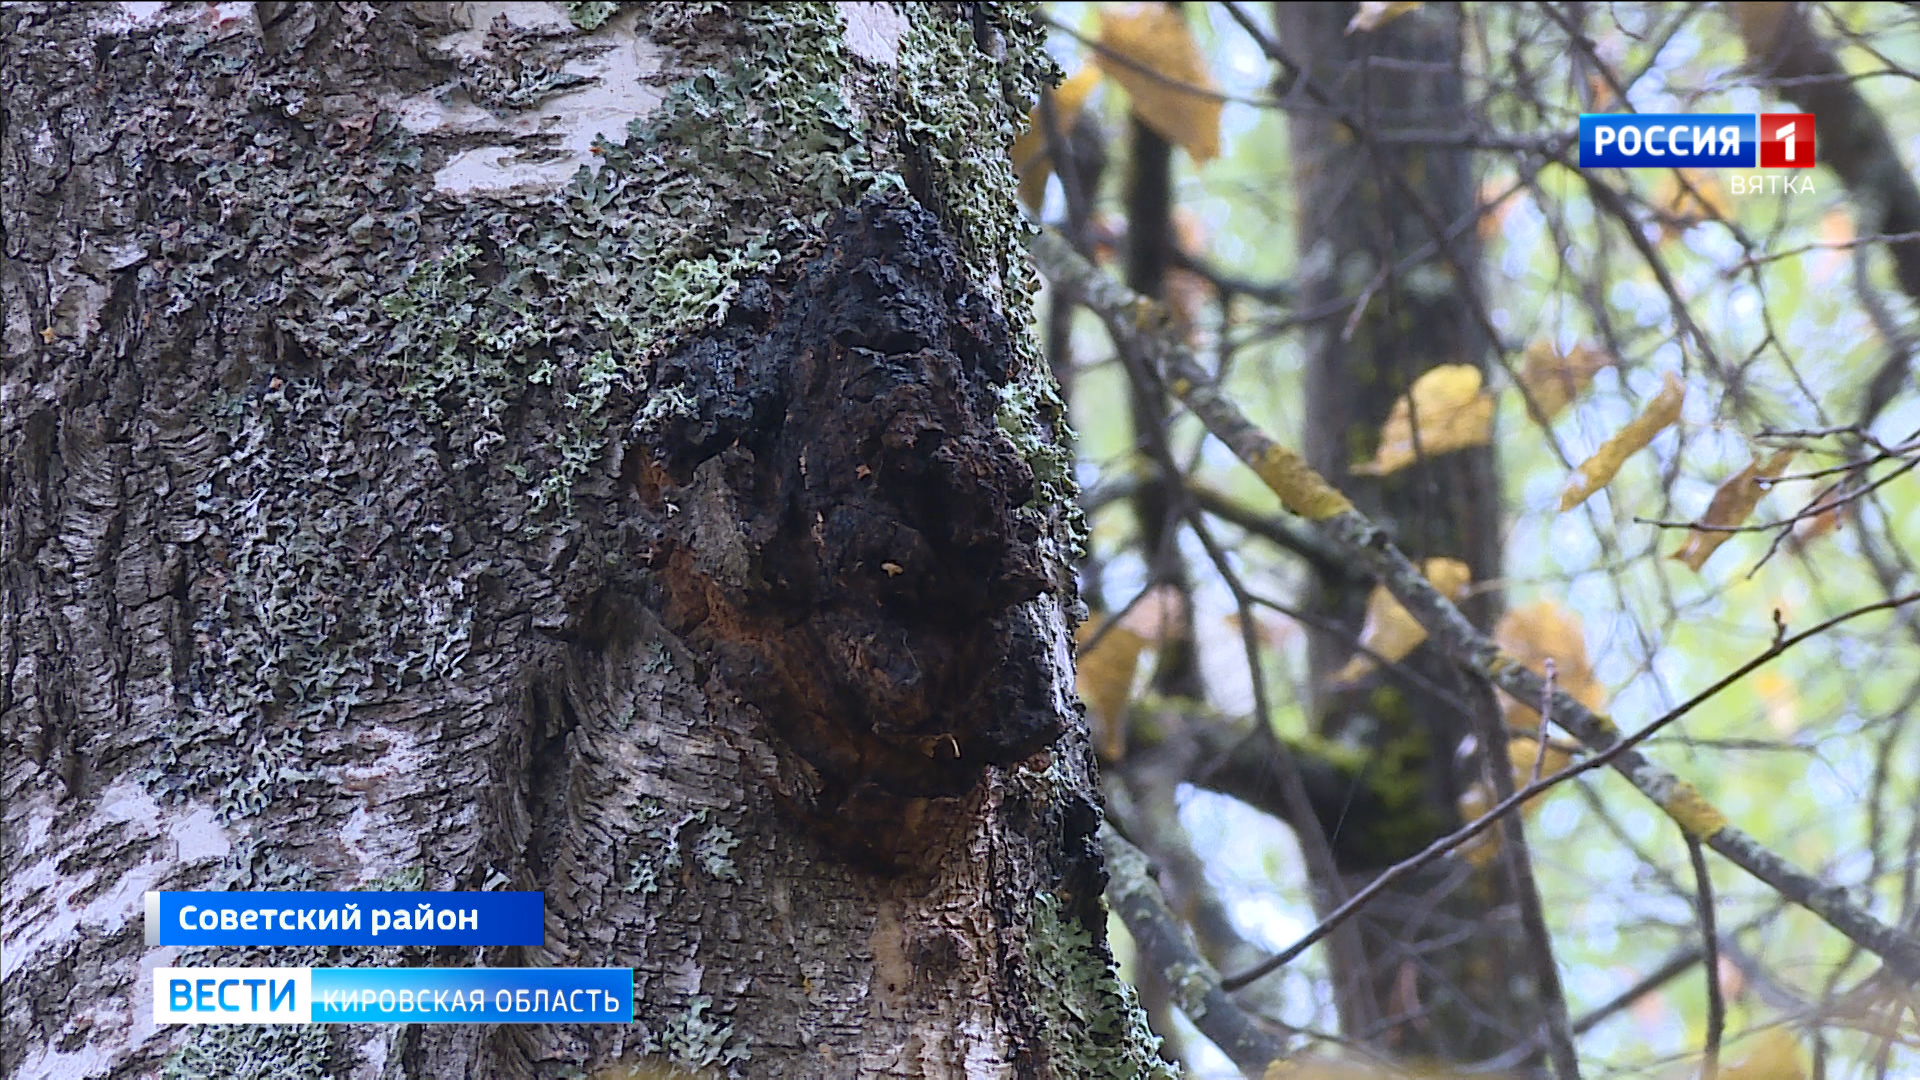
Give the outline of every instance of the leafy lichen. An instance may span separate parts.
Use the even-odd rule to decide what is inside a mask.
[[[1174,1080],[1178,1073],[1155,1053],[1160,1039],[1152,1033],[1130,986],[1117,976],[1109,955],[1076,920],[1063,916],[1057,898],[1043,892],[1036,899],[1028,929],[1027,965],[1035,984],[1033,998],[1045,1015],[1055,1055],[1055,1075],[1111,1080]]]
[[[485,50],[457,58],[462,72],[458,83],[472,101],[501,114],[536,104],[545,97],[590,81],[587,77],[567,70],[564,58],[532,46],[536,36],[506,20],[496,20],[487,30]]]
[[[476,206],[452,231],[468,239],[418,261],[407,280],[380,301],[395,330],[385,354],[425,412],[444,424],[457,451],[479,458],[508,442],[501,430],[519,400],[541,386],[558,395],[570,420],[556,461],[514,464],[540,478],[534,497],[543,508],[564,504],[576,480],[604,454],[614,420],[606,412],[617,391],[650,399],[647,364],[666,344],[723,321],[743,282],[813,252],[834,212],[878,188],[904,188],[912,170],[958,241],[971,277],[1017,326],[1029,319],[1035,283],[1021,246],[1030,228],[1016,211],[1014,179],[1005,154],[981,152],[982,139],[1010,142],[1042,80],[1053,72],[1024,10],[986,14],[1008,46],[997,63],[980,54],[974,24],[937,9],[914,19],[892,72],[858,59],[844,45],[837,7],[814,3],[731,8],[712,4],[653,5],[643,11],[639,29],[695,73],[673,86],[656,112],[631,123],[624,142],[596,145],[601,168],[581,171],[536,224],[508,224],[499,213]],[[1016,382],[1007,391],[1001,419],[1040,481],[1034,506],[1061,515],[1062,562],[1080,540],[1063,408],[1030,335],[1020,335]]]
[[[338,1075],[331,1062],[331,1046],[327,1028],[323,1026],[214,1024],[195,1027],[185,1043],[173,1050],[162,1063],[160,1075],[166,1080],[200,1080],[207,1077],[225,1077],[237,1080],[319,1080]]]
[[[736,1037],[730,1021],[712,1014],[713,1000],[710,995],[694,995],[689,998],[685,1009],[665,1028],[657,1032],[648,1031],[643,1043],[642,1053],[659,1056],[677,1068],[699,1070],[726,1070],[737,1064],[751,1059],[750,1048],[746,1040]]]
[[[714,824],[703,832],[694,845],[694,854],[706,871],[716,879],[738,882],[740,878],[730,853],[742,843],[725,825]]]
[[[151,111],[131,110],[118,139],[171,181],[157,184],[155,220],[170,223],[150,238],[152,258],[137,271],[141,288],[157,296],[151,333],[160,340],[198,341],[223,356],[218,387],[186,406],[180,455],[208,463],[195,497],[196,520],[180,525],[195,557],[187,595],[196,648],[177,674],[177,708],[145,780],[163,798],[210,797],[227,820],[253,816],[311,777],[301,766],[311,736],[336,724],[375,686],[409,686],[458,667],[472,615],[448,520],[435,507],[436,470],[419,469],[432,441],[416,410],[353,375],[385,346],[387,321],[372,300],[401,280],[422,231],[419,153],[387,114],[341,115],[318,107],[328,88],[312,70],[273,64],[237,36],[215,45],[186,31],[155,36]],[[341,10],[341,47],[373,51],[360,36],[379,32],[372,8]]]
[[[224,449],[195,494],[202,524],[198,539],[221,569],[191,583],[197,648],[185,674],[181,710],[163,732],[163,745],[145,774],[152,789],[175,798],[209,794],[227,819],[251,816],[312,775],[300,766],[310,734],[336,726],[373,688],[414,685],[453,673],[464,660],[474,615],[470,598],[478,569],[459,562],[451,516],[438,508],[418,467],[427,451],[405,454],[396,446],[395,430],[422,435],[419,424],[363,388],[277,378],[259,393],[212,395],[201,415]],[[396,521],[412,528],[396,536]]]
[[[510,441],[503,431],[508,413],[535,392],[553,396],[568,419],[556,460],[518,463],[541,477],[533,498],[543,510],[563,505],[578,477],[600,460],[612,429],[612,398],[646,393],[646,364],[666,343],[723,319],[742,281],[780,266],[784,253],[805,249],[832,210],[883,179],[871,160],[862,124],[843,90],[852,72],[830,4],[749,7],[733,15],[704,11],[702,5],[654,5],[642,15],[642,31],[657,42],[686,51],[707,47],[675,36],[734,31],[742,47],[670,88],[657,111],[630,124],[624,143],[603,140],[594,147],[602,167],[583,170],[532,219],[476,204],[450,230],[462,239],[441,255],[419,259],[405,281],[380,301],[394,328],[386,359],[403,372],[403,387],[442,424],[455,448],[480,460]]]
[[[1059,73],[1046,53],[1029,4],[977,6],[975,17],[984,23],[972,28],[956,20],[918,18],[903,45],[900,78],[919,92],[908,96],[907,140],[925,155],[943,222],[957,234],[973,280],[994,291],[1010,326],[1029,326],[1038,282],[1024,252],[1033,227],[1017,210],[1016,183],[1008,154],[980,152],[983,145],[1010,147],[1043,83],[1052,83]],[[1060,538],[1059,559],[1068,564],[1077,561],[1086,537],[1072,467],[1072,432],[1053,378],[1032,333],[1019,333],[1013,382],[1004,390],[1000,421],[1036,475],[1034,507],[1059,518],[1047,532]],[[1005,52],[999,64],[982,63],[980,39],[998,41]]]
[[[675,816],[658,800],[646,799],[633,811],[643,840],[638,852],[627,861],[623,890],[653,896],[672,880],[672,875],[685,867],[689,853],[708,874],[725,881],[741,880],[730,853],[742,843],[727,825],[713,820],[713,812],[705,807]],[[689,842],[684,835],[691,829],[699,834]]]
[[[582,31],[593,31],[602,25],[618,11],[620,4],[608,0],[571,0],[566,4],[570,21]]]

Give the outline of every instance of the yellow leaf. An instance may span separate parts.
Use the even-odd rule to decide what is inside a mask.
[[[1509,739],[1507,749],[1512,778],[1516,790],[1532,783],[1536,759],[1540,757],[1538,738],[1518,736]],[[1551,776],[1571,764],[1573,757],[1573,747],[1560,741],[1549,739],[1546,745],[1545,760],[1539,766],[1541,777]]]
[[[1249,463],[1266,486],[1276,494],[1287,509],[1311,521],[1325,521],[1352,509],[1352,503],[1313,469],[1299,453],[1278,443],[1270,443]],[[1175,393],[1184,397],[1188,390],[1181,389],[1181,380],[1175,380]]]
[[[1379,446],[1372,461],[1356,465],[1349,470],[1354,475],[1385,476],[1413,464],[1420,459],[1489,443],[1495,402],[1482,391],[1482,374],[1475,366],[1464,364],[1437,365],[1418,377],[1407,392],[1398,398],[1381,429]]]
[[[1819,221],[1818,238],[1823,250],[1813,259],[1809,277],[1814,283],[1824,283],[1834,277],[1849,261],[1848,246],[1857,238],[1852,217],[1845,208],[1834,208],[1826,212]]]
[[[1552,420],[1585,391],[1598,371],[1615,363],[1614,358],[1604,352],[1582,344],[1563,355],[1549,341],[1537,341],[1527,346],[1518,380],[1527,398],[1543,422]]]
[[[1359,644],[1388,662],[1398,661],[1409,654],[1426,639],[1427,632],[1384,586],[1377,585],[1370,593]],[[1423,569],[1430,583],[1451,601],[1460,599],[1471,580],[1471,572],[1465,563],[1451,558],[1427,559]],[[1376,667],[1375,656],[1363,652],[1355,654],[1331,680],[1336,686],[1356,681]]]
[[[1689,836],[1702,841],[1710,840],[1728,826],[1727,818],[1696,788],[1686,781],[1675,781],[1661,804],[1670,818]]]
[[[1588,110],[1596,112],[1613,111],[1615,99],[1611,86],[1601,74],[1595,73],[1588,76],[1588,89],[1589,95]]]
[[[1497,801],[1488,785],[1483,781],[1475,780],[1456,799],[1456,808],[1461,822],[1471,822],[1487,813]],[[1480,869],[1490,865],[1500,852],[1498,829],[1489,829],[1468,840],[1458,851],[1470,865]]]
[[[1300,638],[1299,625],[1289,620],[1266,619],[1256,617],[1253,621],[1253,633],[1262,646],[1273,648],[1287,648]],[[1239,640],[1242,632],[1243,621],[1237,613],[1229,613],[1222,618],[1221,623],[1235,635],[1235,640]]]
[[[1119,760],[1125,753],[1125,732],[1124,717],[1140,655],[1147,643],[1143,637],[1123,626],[1115,626],[1101,635],[1093,645],[1080,653],[1077,663],[1077,688],[1089,711],[1089,722],[1096,736],[1096,746],[1107,760]],[[1092,641],[1099,628],[1090,621],[1082,624],[1076,636],[1080,642]]]
[[[1019,179],[1018,197],[1030,208],[1038,211],[1043,200],[1047,182],[1053,170],[1047,143],[1047,134],[1040,107],[1036,106],[1030,115],[1027,130],[1015,140],[1011,153],[1013,168]],[[1064,139],[1076,125],[1086,100],[1101,78],[1101,70],[1089,65],[1063,82],[1059,88],[1042,91],[1051,99],[1060,136]]]
[[[1507,749],[1512,785],[1516,791],[1533,782],[1534,762],[1539,753],[1537,739],[1523,736],[1509,738]],[[1485,780],[1476,780],[1467,787],[1456,800],[1456,808],[1462,822],[1470,822],[1490,811],[1498,801]],[[1491,830],[1482,833],[1463,845],[1460,852],[1472,866],[1481,867],[1489,865],[1500,852],[1499,833]],[[1556,740],[1548,740],[1545,760],[1540,767],[1540,776],[1548,777],[1567,767],[1573,760],[1573,746]],[[1524,802],[1519,809],[1523,816],[1531,816],[1548,795],[1543,793]]]
[[[1749,517],[1767,490],[1765,482],[1780,476],[1797,452],[1790,448],[1777,451],[1763,463],[1757,459],[1717,488],[1706,512],[1696,525],[1723,528],[1740,525]],[[1696,527],[1689,532],[1687,541],[1668,557],[1682,562],[1697,572],[1714,552],[1733,534],[1722,531],[1710,531]]]
[[[1579,618],[1548,599],[1508,611],[1496,626],[1493,638],[1504,654],[1543,677],[1549,658],[1555,667],[1555,686],[1597,713],[1605,706],[1605,691],[1593,676]],[[1538,734],[1522,734],[1537,731],[1541,720],[1535,703],[1524,703],[1504,693],[1500,698],[1503,720],[1510,730],[1508,753],[1514,787],[1518,788],[1532,782],[1535,758],[1540,755]],[[1549,740],[1541,767],[1543,777],[1564,768],[1571,760],[1571,747]],[[1523,812],[1532,813],[1545,796],[1539,796],[1522,805]]]
[[[1515,193],[1510,178],[1490,176],[1483,181],[1477,196],[1480,216],[1477,225],[1477,231],[1483,240],[1489,240],[1501,234],[1506,220],[1515,208],[1525,200],[1525,193]]]
[[[1080,651],[1077,660],[1077,690],[1087,706],[1097,748],[1107,760],[1117,761],[1124,757],[1126,745],[1126,712],[1141,652],[1150,645],[1157,644],[1181,624],[1185,608],[1179,591],[1170,587],[1158,586],[1135,603],[1117,625],[1103,631],[1105,621],[1083,623],[1076,632],[1076,643],[1094,643]]]
[[[1538,738],[1519,736],[1509,738],[1507,749],[1512,784],[1516,790],[1523,788],[1534,781],[1535,761],[1540,755]],[[1546,745],[1544,760],[1540,763],[1539,770],[1541,778],[1550,777],[1573,762],[1572,745],[1549,739]],[[1544,793],[1527,800],[1521,807],[1522,815],[1532,815],[1548,795]]]
[[[1720,1080],[1804,1080],[1806,1074],[1802,1067],[1803,1053],[1798,1042],[1790,1031],[1777,1025],[1733,1044],[1732,1048],[1738,1055],[1726,1054],[1719,1072]]]
[[[1570,478],[1561,498],[1560,512],[1570,510],[1611,481],[1627,458],[1647,445],[1653,437],[1678,419],[1684,403],[1685,387],[1673,373],[1667,372],[1662,390],[1636,418],[1613,435],[1595,453],[1579,466],[1575,475]]]
[[[1798,699],[1795,685],[1785,676],[1773,671],[1763,671],[1755,676],[1754,685],[1755,692],[1761,699],[1768,722],[1778,735],[1784,738],[1793,735],[1798,729]]]
[[[1166,273],[1161,298],[1171,322],[1171,329],[1191,345],[1195,343],[1194,336],[1199,327],[1202,315],[1215,292],[1207,279],[1190,270],[1174,267]],[[1199,216],[1183,208],[1175,211],[1170,222],[1179,251],[1207,251],[1206,229]]]
[[[1813,541],[1834,531],[1851,515],[1857,503],[1837,482],[1820,493],[1811,507],[1813,513],[1795,522],[1789,542],[1790,548],[1801,553]]]
[[[1422,6],[1418,0],[1391,0],[1387,3],[1374,0],[1365,0],[1357,4],[1357,9],[1346,27],[1346,34],[1372,31],[1389,22]]]
[[[1494,640],[1503,652],[1528,669],[1544,676],[1547,659],[1555,661],[1555,685],[1595,712],[1603,711],[1606,693],[1593,676],[1584,641],[1583,628],[1578,618],[1547,599],[1505,613],[1495,628]],[[1534,703],[1522,703],[1508,694],[1500,697],[1504,720],[1511,729],[1536,729],[1540,720]]]
[[[1722,996],[1729,1001],[1737,1000],[1744,991],[1746,980],[1743,970],[1728,956],[1723,953],[1718,958],[1715,975],[1716,980],[1720,985]]]
[[[1184,15],[1163,4],[1153,3],[1125,12],[1102,11],[1095,63],[1130,93],[1134,115],[1165,139],[1186,149],[1196,163],[1204,163],[1219,155],[1221,101]]]

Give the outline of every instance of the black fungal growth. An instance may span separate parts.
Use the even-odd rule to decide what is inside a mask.
[[[1018,510],[1032,495],[1033,475],[995,419],[1013,355],[1005,322],[964,277],[959,257],[933,216],[904,198],[871,199],[834,225],[824,253],[779,285],[756,281],[742,290],[725,327],[680,349],[655,370],[652,405],[636,427],[643,447],[632,479],[661,522],[654,569],[666,622],[708,657],[709,689],[752,705],[775,737],[782,764],[777,789],[809,820],[856,851],[897,862],[929,844],[988,766],[1024,760],[1060,735],[1061,715],[1039,635],[1016,607],[1047,590],[1035,524]]]

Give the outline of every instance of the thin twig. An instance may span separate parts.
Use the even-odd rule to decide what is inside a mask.
[[[1509,879],[1522,926],[1531,947],[1529,955],[1534,962],[1537,998],[1541,1004],[1549,1058],[1558,1080],[1579,1080],[1581,1074],[1552,940],[1534,874],[1522,815],[1514,814],[1505,821],[1499,855]],[[1472,715],[1481,737],[1488,742],[1492,760],[1482,763],[1497,796],[1510,796],[1514,790],[1507,733],[1495,700],[1496,691],[1488,681],[1475,682],[1485,705]],[[1533,766],[1536,782],[1546,752],[1545,729]],[[1550,693],[1543,696],[1543,704],[1551,708]]]
[[[1173,78],[1146,63],[1121,53],[1073,27],[1042,13],[1037,19],[1045,25],[1061,32],[1098,55],[1102,61],[1114,63],[1177,92],[1220,103],[1236,103],[1269,110],[1282,110],[1286,105],[1275,99],[1263,99],[1230,94]]]
[[[1702,940],[1702,954],[1707,986],[1707,1023],[1701,1080],[1717,1080],[1720,1052],[1725,1023],[1725,1003],[1719,975],[1719,951],[1716,924],[1714,896],[1710,873],[1700,841],[1688,833],[1685,838],[1698,890],[1697,908]]]
[[[1835,499],[1825,500],[1820,497],[1833,489],[1826,489],[1799,511],[1786,518],[1754,524],[1726,525],[1634,517],[1633,522],[1668,529],[1685,529],[1706,533],[1726,533],[1765,532],[1788,528],[1800,521],[1859,500],[1894,479],[1920,466],[1920,455],[1903,461],[1901,465],[1869,483],[1852,490]],[[1872,463],[1864,462],[1859,465],[1831,471],[1853,471]],[[1790,479],[1805,479],[1810,477],[1783,477],[1770,482],[1775,485]]]
[[[1538,782],[1542,776],[1546,754],[1549,745],[1554,686],[1557,666],[1553,657],[1547,657],[1544,664],[1544,677],[1545,687],[1539,708],[1539,721],[1536,750],[1532,767],[1530,782]]]
[[[1273,441],[1221,393],[1185,346],[1157,329],[1164,319],[1158,308],[1080,259],[1060,237],[1044,234],[1036,238],[1031,251],[1049,278],[1078,295],[1106,324],[1117,341],[1126,343],[1164,375],[1184,404],[1295,511],[1315,519],[1331,540],[1376,576],[1429,633],[1430,639],[1458,664],[1525,702],[1538,701],[1546,688],[1539,676],[1507,656],[1436,589],[1378,526],[1355,509],[1293,451]],[[1884,922],[1852,900],[1845,890],[1804,872],[1733,825],[1692,786],[1631,748],[1657,728],[1652,724],[1635,736],[1623,738],[1618,728],[1561,689],[1553,693],[1557,724],[1603,757],[1682,826],[1701,836],[1709,847],[1879,957],[1901,978],[1920,983],[1920,938]],[[1828,624],[1920,600],[1920,593],[1911,593],[1853,610]],[[1778,654],[1771,649],[1735,676],[1742,675]]]
[[[1486,831],[1519,805],[1565,781],[1606,764],[1604,759],[1596,757],[1578,761],[1536,783],[1530,784],[1498,802],[1484,814],[1461,828],[1434,841],[1420,852],[1392,866],[1356,893],[1291,945],[1246,971],[1222,979],[1222,986],[1229,991],[1237,990],[1283,967],[1354,915],[1387,888]]]

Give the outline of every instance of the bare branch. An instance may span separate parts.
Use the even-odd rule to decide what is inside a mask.
[[[1717,1080],[1720,1050],[1725,1024],[1725,1002],[1719,976],[1719,951],[1711,876],[1700,841],[1691,834],[1684,834],[1698,889],[1696,905],[1701,934],[1703,963],[1706,979],[1708,1012],[1701,1080]]]
[[[1105,894],[1140,949],[1145,962],[1166,975],[1183,1013],[1250,1078],[1261,1078],[1270,1064],[1285,1057],[1288,1050],[1282,1038],[1247,1014],[1223,987],[1217,972],[1197,953],[1182,923],[1167,906],[1146,856],[1110,825],[1103,825],[1100,832],[1110,878]]]
[[[1158,330],[1163,318],[1155,307],[1083,261],[1059,237],[1045,233],[1034,240],[1033,255],[1050,280],[1080,295],[1116,337],[1146,357],[1190,410],[1278,493],[1290,510],[1314,520],[1358,564],[1369,569],[1428,631],[1431,639],[1462,667],[1531,705],[1547,692],[1542,678],[1505,655],[1461,613],[1381,531],[1292,452],[1262,433],[1215,386],[1189,350]],[[1845,890],[1801,870],[1731,824],[1695,788],[1633,749],[1656,725],[1628,738],[1610,719],[1595,713],[1562,689],[1552,693],[1557,723],[1608,762],[1689,833],[1883,960],[1892,972],[1911,982],[1920,982],[1920,939],[1880,920],[1850,899]],[[1853,610],[1841,618],[1898,607],[1920,599],[1916,592]],[[1787,639],[1741,670],[1747,672],[1805,634]]]

